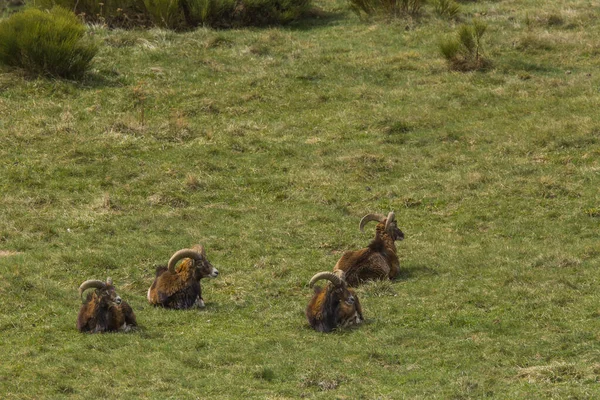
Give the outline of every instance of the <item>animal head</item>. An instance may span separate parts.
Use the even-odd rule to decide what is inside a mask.
[[[179,261],[188,258],[191,260],[194,271],[194,275],[198,280],[204,277],[209,277],[213,278],[218,276],[219,272],[207,259],[204,247],[202,245],[198,245],[191,249],[183,249],[176,252],[171,258],[168,264],[168,271],[175,275],[176,271],[176,266]]]
[[[362,233],[364,231],[364,227],[368,222],[373,221],[378,222],[378,225],[382,225],[384,232],[388,234],[394,241],[404,239],[404,233],[398,228],[396,219],[395,218],[395,214],[392,210],[387,217],[381,214],[368,214],[363,217],[360,222],[359,227]]]
[[[119,305],[122,301],[121,297],[117,294],[111,278],[109,277],[105,282],[98,280],[88,280],[82,283],[79,288],[79,295],[84,303],[83,294],[86,290],[91,288],[95,288],[95,295],[99,298],[103,299],[109,303],[109,305]]]
[[[324,289],[326,298],[321,306],[325,308],[331,307],[333,309],[318,310],[317,314],[325,315],[334,312],[333,318],[335,325],[330,328],[343,327],[359,324],[364,320],[362,313],[362,309],[358,298],[353,291],[349,289],[345,281],[343,271],[336,271],[336,273],[326,271],[318,273],[311,278],[309,285],[311,288],[318,280],[327,280],[332,283]]]

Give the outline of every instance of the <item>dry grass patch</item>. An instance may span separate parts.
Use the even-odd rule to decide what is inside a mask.
[[[528,383],[538,383],[542,382],[547,383],[558,383],[568,381],[579,381],[585,378],[585,373],[579,369],[572,363],[557,362],[547,365],[532,366],[520,369],[517,376],[521,379],[527,380]]]
[[[13,251],[1,250],[0,251],[0,257],[8,257],[23,254],[22,252]]]

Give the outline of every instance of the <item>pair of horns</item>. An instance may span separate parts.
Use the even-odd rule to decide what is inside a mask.
[[[104,289],[108,286],[112,286],[113,283],[111,278],[109,276],[106,281],[107,282],[104,282],[100,280],[88,280],[82,283],[79,288],[79,294],[83,302],[83,294],[87,289],[91,288]]]
[[[387,216],[387,217],[382,214],[368,214],[363,217],[360,222],[359,227],[360,231],[364,233],[364,227],[367,223],[371,221],[382,222],[386,219],[385,230],[387,232],[391,222],[395,221],[395,214],[392,210]]]
[[[327,271],[318,273],[314,275],[311,279],[308,286],[312,288],[315,283],[320,280],[329,280],[335,286],[341,286],[345,280],[344,277],[344,272],[340,270],[335,272],[331,272]]]
[[[171,273],[175,274],[175,267],[177,263],[181,260],[185,258],[190,258],[198,261],[203,259],[203,247],[199,245],[199,250],[189,249],[182,249],[173,254],[168,263],[168,269]]]

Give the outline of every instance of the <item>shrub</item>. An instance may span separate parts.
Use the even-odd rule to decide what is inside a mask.
[[[122,27],[127,28],[139,26],[145,27],[151,25],[174,29],[189,29],[201,25],[216,27],[251,26],[286,23],[298,18],[309,9],[311,0],[105,0],[101,3],[97,0],[35,0],[33,5],[46,9],[56,5],[71,9],[77,14],[83,16],[87,22],[104,23],[112,27]],[[401,0],[405,1],[418,1],[416,0]]]
[[[460,10],[460,6],[456,2],[452,0],[433,0],[433,5],[435,13],[440,16],[445,17],[453,18],[457,16]]]
[[[236,5],[233,17],[233,24],[242,26],[251,25],[266,25],[278,23],[287,23],[300,17],[308,8],[310,4],[310,0],[240,0]]]
[[[105,24],[112,27],[122,27],[127,28],[139,26],[146,27],[152,25],[151,17],[145,8],[144,0],[38,0],[33,0],[32,5],[44,9],[50,9],[55,6],[59,6],[71,10],[78,15],[83,17],[87,22]]]
[[[461,71],[482,70],[491,66],[491,62],[483,56],[482,38],[487,28],[486,24],[476,21],[469,25],[461,25],[458,30],[456,37],[440,42],[440,49],[441,52],[448,62],[451,69]]]
[[[217,27],[220,25],[226,25],[231,23],[236,8],[236,4],[235,0],[186,0],[188,24],[192,26],[203,25]]]
[[[421,13],[425,0],[349,0],[351,9],[360,16],[363,14],[369,15],[377,14],[381,14],[392,17],[400,17],[407,16],[416,17]]]
[[[181,0],[188,26],[206,25],[213,27],[227,27],[258,26],[274,24],[285,24],[301,17],[310,7],[310,0]]]
[[[15,14],[0,23],[0,62],[10,66],[20,67],[32,73],[69,78],[76,78],[81,76],[89,69],[91,62],[97,51],[97,46],[85,38],[85,27],[72,12],[56,6],[47,12],[34,9],[29,9]]]
[[[180,0],[143,0],[144,5],[149,17],[155,25],[165,28],[178,29],[184,26],[184,17],[182,9],[180,6]]]

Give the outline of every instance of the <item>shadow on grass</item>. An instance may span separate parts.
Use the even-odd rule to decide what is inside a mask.
[[[294,31],[308,31],[314,29],[327,27],[342,20],[346,19],[346,11],[329,12],[315,7],[307,12],[305,15],[296,21],[289,23],[286,27]]]
[[[502,65],[498,65],[498,69],[499,69],[506,73],[515,72],[542,73],[556,73],[561,72],[559,68],[549,65],[542,64],[537,62],[529,61],[525,59],[520,59],[512,58],[505,61]]]
[[[351,334],[357,330],[362,328],[361,326],[370,324],[374,322],[374,319],[365,319],[362,323],[358,325],[353,325],[348,327],[338,328],[340,327],[334,329],[330,332],[321,332],[316,330],[307,323],[305,318],[302,324],[302,329],[307,332],[312,332],[319,335],[342,335],[342,336]]]
[[[422,276],[427,276],[438,275],[438,272],[436,270],[424,265],[411,265],[411,266],[400,268],[400,273],[393,282],[396,282],[411,279]]]
[[[165,330],[153,329],[146,329],[146,327],[138,326],[137,330],[130,332],[133,334],[138,336],[143,339],[158,340],[164,339],[170,337]]]
[[[332,334],[344,336],[352,334],[356,331],[360,329],[364,325],[371,323],[371,320],[365,320],[359,325],[354,325],[347,327],[334,329],[331,333],[330,331],[329,334]],[[324,333],[322,332],[317,332],[320,333]]]
[[[52,86],[56,84],[63,85],[63,87],[69,86],[83,90],[97,89],[107,87],[122,87],[128,84],[123,76],[116,71],[112,70],[100,70],[88,72],[80,79],[68,78],[63,78],[56,76],[35,72],[28,71],[21,67],[7,66],[0,66],[0,73],[5,73],[6,76],[13,76],[6,83],[0,80],[0,89],[7,89],[13,86],[17,86],[17,84],[20,80],[28,82],[40,81]]]
[[[208,302],[205,301],[205,306],[201,308],[195,308],[196,311],[201,312],[218,312],[226,309],[220,303]]]
[[[87,73],[82,80],[78,81],[74,81],[79,87],[84,90],[89,89],[96,89],[106,87],[120,87],[128,85],[125,80],[117,71],[111,70],[99,70]]]

